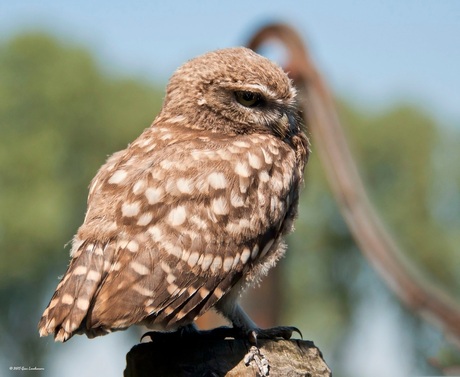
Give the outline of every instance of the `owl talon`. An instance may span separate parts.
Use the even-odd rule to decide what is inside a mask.
[[[303,340],[303,336],[301,332],[298,328],[291,326],[278,326],[280,327],[275,327],[267,329],[259,329],[255,330],[256,338],[261,339],[274,339],[281,338],[287,340],[291,339],[293,332],[297,332]]]

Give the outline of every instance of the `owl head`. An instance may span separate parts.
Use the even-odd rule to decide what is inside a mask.
[[[166,114],[188,127],[232,134],[270,133],[284,139],[299,132],[301,123],[296,104],[296,91],[289,77],[277,64],[247,48],[239,47],[217,50],[197,57],[187,62],[174,73],[168,85],[162,115]]]

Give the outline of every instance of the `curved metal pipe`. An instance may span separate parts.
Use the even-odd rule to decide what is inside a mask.
[[[335,198],[355,240],[364,255],[390,288],[402,302],[421,316],[440,326],[448,339],[452,340],[460,348],[460,306],[452,297],[426,280],[405,257],[397,243],[385,228],[366,191],[346,139],[336,111],[333,99],[324,81],[312,61],[303,41],[294,29],[284,24],[272,24],[262,28],[253,35],[247,46],[255,50],[267,41],[276,40],[286,47],[289,53],[289,60],[285,68],[300,91],[304,119],[314,139],[314,143],[319,154]]]

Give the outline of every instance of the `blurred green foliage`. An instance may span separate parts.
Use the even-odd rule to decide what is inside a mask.
[[[34,34],[19,36],[0,46],[0,295],[3,308],[0,319],[4,355],[10,360],[37,360],[40,356],[36,346],[38,319],[46,304],[43,292],[50,284],[55,286],[57,275],[64,272],[68,259],[63,250],[64,245],[72,238],[84,215],[88,184],[108,155],[124,147],[149,125],[160,108],[163,93],[135,79],[110,77],[102,72],[88,52],[80,48],[64,46],[46,35]]]
[[[161,105],[163,91],[134,78],[112,77],[103,72],[85,49],[62,44],[48,35],[28,34],[13,38],[0,46],[0,294],[2,309],[0,316],[1,350],[5,358],[39,364],[43,356],[38,345],[37,322],[57,282],[55,276],[64,272],[68,259],[62,249],[81,223],[86,206],[87,186],[106,156],[124,147],[152,122]],[[372,198],[390,229],[418,267],[452,294],[459,294],[460,279],[457,246],[460,241],[460,154],[458,150],[460,134],[458,129],[440,127],[423,111],[404,105],[375,115],[359,111],[342,102],[339,111]],[[307,177],[296,232],[289,238],[290,250],[283,266],[286,272],[283,281],[290,290],[286,316],[308,331],[309,337],[333,343],[347,328],[356,298],[354,292],[361,269],[368,267],[359,253],[331,195],[313,143],[313,153],[306,173]]]

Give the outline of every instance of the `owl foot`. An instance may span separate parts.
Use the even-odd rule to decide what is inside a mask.
[[[249,352],[245,355],[243,360],[246,366],[248,366],[253,363],[257,369],[260,376],[269,376],[269,371],[270,367],[268,359],[263,354],[258,346],[258,339],[269,339],[273,340],[278,339],[283,339],[287,340],[291,338],[293,333],[296,332],[303,338],[301,331],[295,327],[289,327],[283,326],[266,329],[256,328],[249,330],[235,326],[233,327],[221,327],[210,330],[198,332],[202,336],[214,339],[220,339],[231,338],[247,340],[251,345]]]
[[[147,332],[141,337],[141,341],[146,337],[150,337],[152,341],[177,341],[191,339],[220,339],[231,338],[248,340],[250,344],[257,346],[257,339],[283,339],[287,340],[291,338],[293,333],[296,332],[303,338],[302,334],[298,328],[294,327],[280,326],[266,329],[256,328],[248,331],[242,328],[236,327],[220,327],[209,330],[198,330],[195,325],[191,324],[186,326],[181,327],[175,331],[171,332],[151,331]]]
[[[298,328],[294,327],[281,326],[265,329],[258,328],[247,330],[245,328],[224,326],[208,330],[198,330],[193,325],[192,330],[188,330],[186,326],[177,331],[182,331],[182,336],[194,336],[211,339],[221,339],[230,338],[248,340],[252,345],[257,345],[257,339],[269,339],[273,340],[281,338],[287,340],[291,338],[293,333],[296,332],[303,338],[302,334]]]
[[[258,328],[250,331],[250,342],[252,337],[254,337],[254,341],[251,343],[256,343],[258,339],[271,339],[273,340],[281,338],[287,340],[291,339],[293,332],[297,332],[303,340],[303,336],[301,332],[298,328],[291,326],[280,326],[266,329],[262,329]]]

